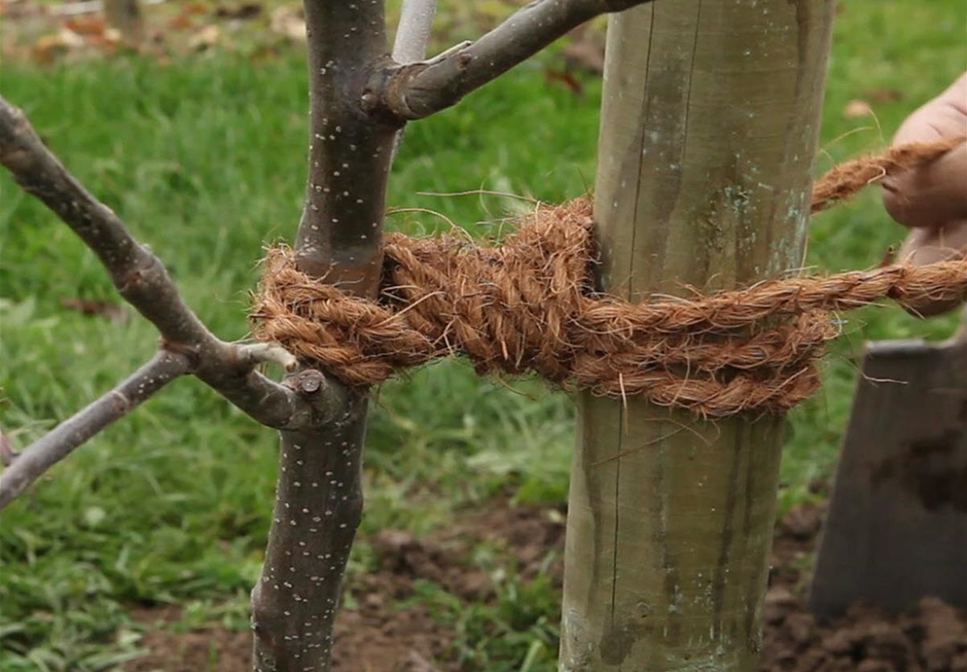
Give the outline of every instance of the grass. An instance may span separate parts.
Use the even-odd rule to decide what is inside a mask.
[[[0,531],[0,667],[9,672],[112,670],[134,647],[134,637],[116,637],[130,603],[181,602],[192,619],[221,618],[240,626],[247,592],[257,575],[273,496],[276,439],[194,381],[183,379],[86,445],[2,516]],[[2,94],[25,108],[44,137],[84,183],[117,211],[166,261],[192,306],[226,339],[245,335],[244,311],[264,241],[292,236],[303,196],[306,93],[303,61],[296,52],[253,63],[240,54],[214,54],[159,63],[131,57],[58,68],[5,63]],[[476,378],[466,365],[448,360],[383,386],[374,409],[367,454],[367,508],[363,533],[393,526],[425,532],[445,522],[453,509],[509,490],[526,502],[559,502],[565,499],[573,420],[569,399],[533,381],[513,381],[513,388]],[[119,325],[64,309],[60,298],[114,299],[114,292],[96,261],[62,224],[3,176],[0,218],[0,380],[3,386],[2,425],[23,446],[151,356],[157,335],[134,315]],[[470,97],[459,107],[410,128],[391,182],[390,205],[431,208],[479,233],[520,204],[512,199],[484,196],[442,198],[418,194],[484,188],[556,201],[583,193],[593,179],[600,83],[588,80],[583,98],[545,80],[539,63],[530,63]],[[882,146],[905,115],[952,80],[965,65],[965,6],[945,1],[861,0],[843,4],[834,39],[819,169],[866,148]],[[888,308],[853,318],[830,359],[823,392],[792,415],[782,471],[784,507],[807,496],[810,480],[831,473],[856,377],[855,356],[863,338],[942,336],[953,329],[954,317],[921,322]],[[463,611],[431,584],[419,589],[441,618],[455,624],[468,669],[542,672],[554,668],[557,597],[547,583],[520,584],[511,575],[497,602]],[[809,263],[831,270],[869,266],[903,235],[869,194],[814,221]],[[841,112],[851,98],[870,99],[887,87],[902,91],[902,99],[873,103],[877,118],[846,119]],[[432,217],[403,213],[390,217],[390,226],[413,233],[447,226]],[[363,572],[371,561],[365,544],[358,545],[352,567]]]

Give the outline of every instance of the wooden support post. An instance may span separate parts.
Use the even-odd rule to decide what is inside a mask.
[[[801,266],[808,216],[812,161],[816,150],[834,0],[678,0],[641,6],[610,18],[594,210],[602,258],[599,278],[602,289],[636,301],[654,292],[683,295],[685,283],[704,289],[724,289],[789,272]],[[774,519],[783,420],[776,417],[737,417],[711,423],[630,398],[625,402],[582,396],[569,502],[560,669],[567,672],[634,671],[684,671],[748,672],[754,669],[761,638],[760,619]]]

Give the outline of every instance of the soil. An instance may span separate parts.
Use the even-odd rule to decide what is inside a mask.
[[[874,606],[858,602],[852,605],[844,616],[827,622],[820,621],[807,612],[804,598],[808,572],[804,569],[812,559],[814,546],[821,524],[823,510],[819,505],[808,504],[793,508],[781,521],[775,538],[771,563],[773,568],[764,606],[764,645],[760,672],[967,672],[967,615],[933,597],[924,597],[912,613],[893,616]]]
[[[386,530],[369,539],[381,564],[378,572],[357,577],[349,588],[356,608],[342,612],[337,628],[334,669],[338,672],[461,672],[458,663],[448,660],[453,633],[436,623],[422,605],[409,602],[402,609],[399,602],[413,595],[415,580],[431,580],[465,601],[489,600],[494,594],[488,574],[472,568],[468,551],[478,540],[491,539],[526,578],[545,571],[560,586],[564,535],[564,512],[501,503],[463,518],[448,532],[420,539],[403,530]],[[822,521],[822,507],[809,504],[793,508],[778,525],[772,556],[772,571],[764,609],[765,626],[761,672],[967,672],[967,615],[929,596],[911,613],[894,617],[872,606],[857,603],[841,618],[821,623],[805,610],[804,590],[816,537]],[[238,672],[249,668],[250,634],[214,628],[182,633],[162,628],[163,624],[177,620],[177,608],[140,610],[132,615],[147,628],[141,644],[149,653],[126,666],[129,672]]]

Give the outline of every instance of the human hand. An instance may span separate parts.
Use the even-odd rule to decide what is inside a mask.
[[[884,203],[889,214],[897,221],[912,228],[898,255],[902,261],[922,265],[967,254],[967,141],[958,145],[938,160],[923,168],[887,178],[883,182]],[[967,71],[945,91],[910,115],[899,128],[893,140],[895,146],[920,142],[930,142],[948,138],[967,138]],[[934,314],[951,309],[956,305],[930,303],[916,308],[921,314]]]

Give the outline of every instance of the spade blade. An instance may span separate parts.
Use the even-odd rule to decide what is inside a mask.
[[[943,344],[933,345],[918,341],[892,341],[870,344],[867,350],[816,563],[810,598],[810,609],[820,617],[841,614],[854,600],[862,599],[895,612],[911,609],[923,595],[934,595],[951,604],[967,609],[967,332]]]

